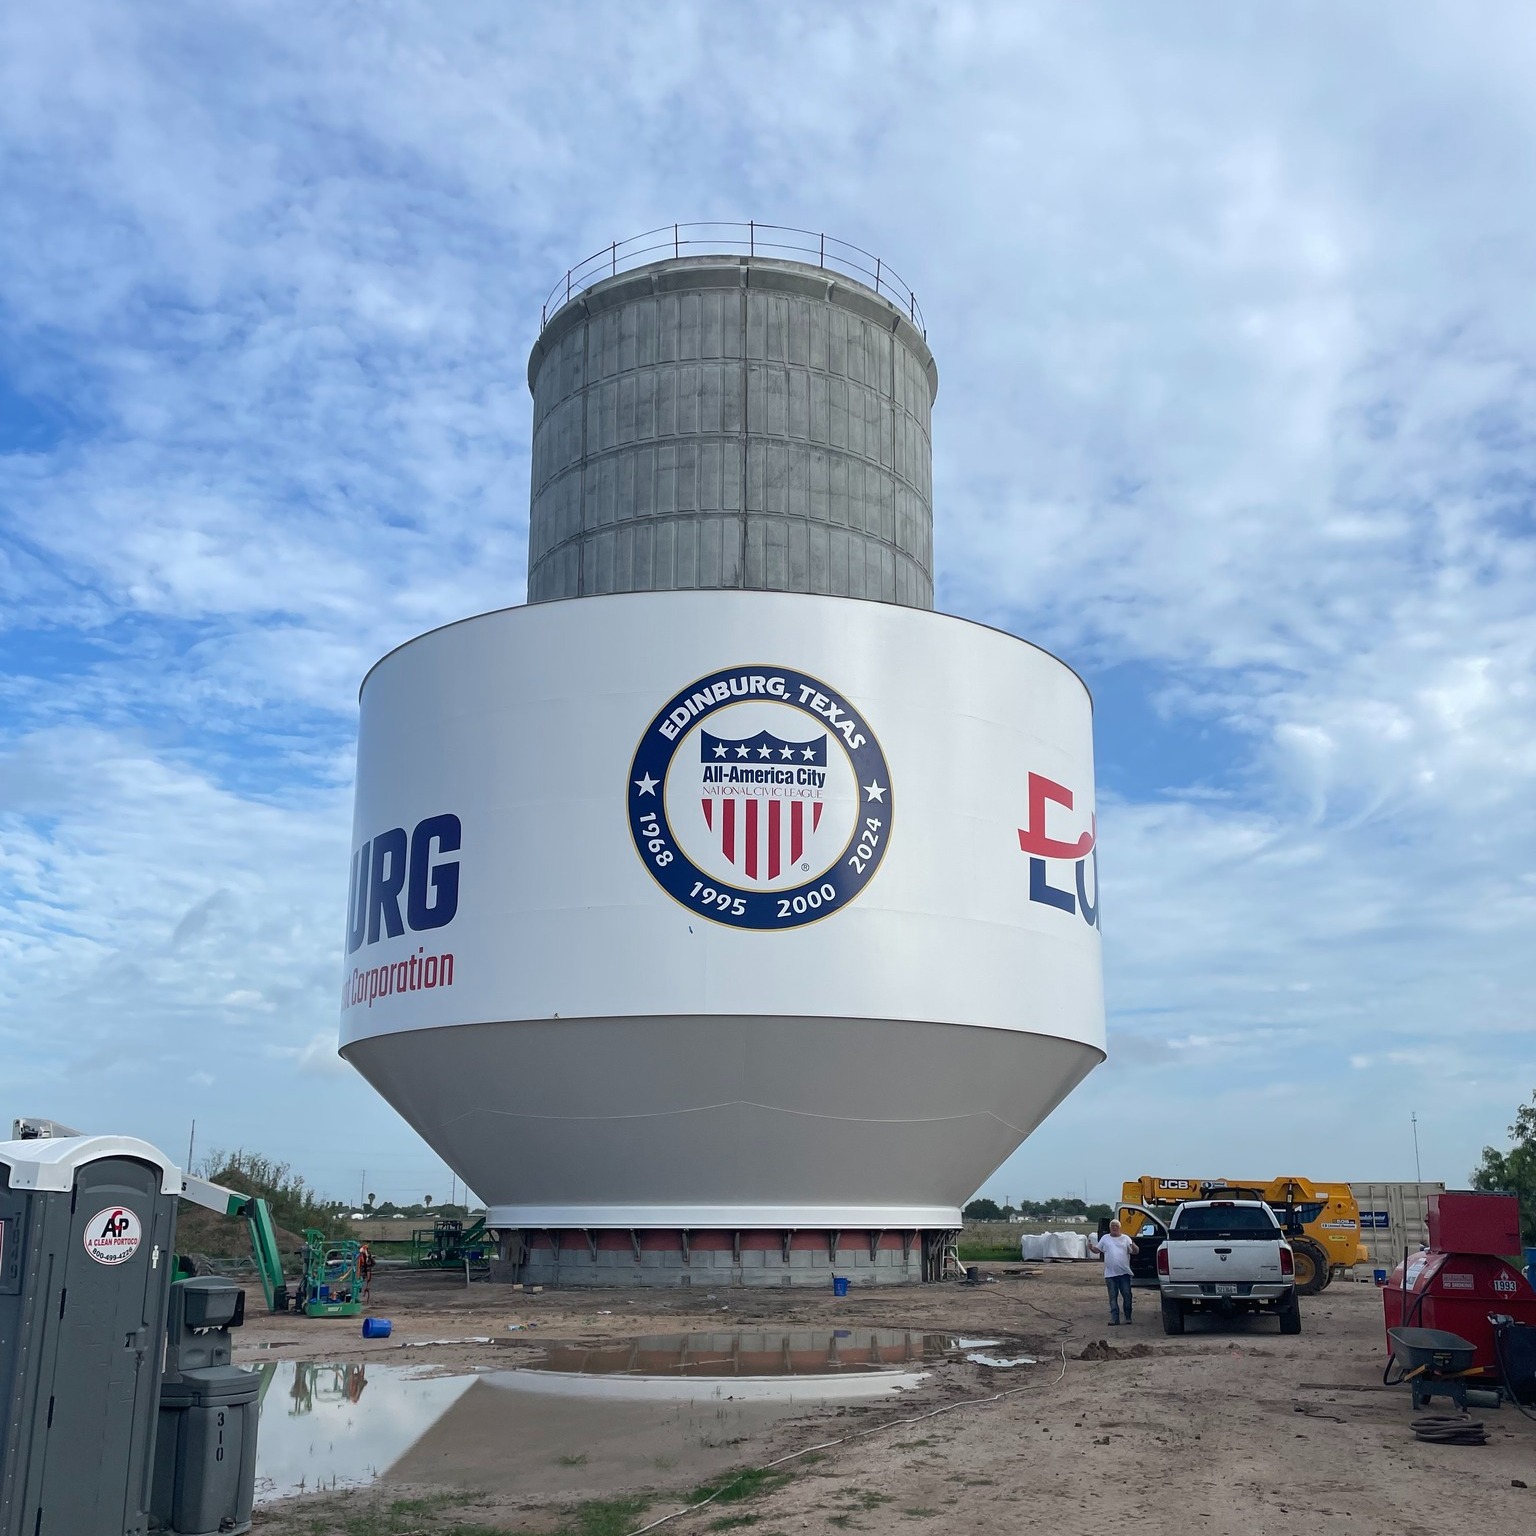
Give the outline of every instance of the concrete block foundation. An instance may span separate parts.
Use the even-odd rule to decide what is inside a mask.
[[[846,1277],[852,1286],[918,1283],[940,1277],[949,1233],[921,1231],[881,1232],[783,1231],[765,1232],[701,1232],[578,1229],[503,1232],[500,1237],[492,1279],[516,1283],[572,1287],[808,1287],[830,1289],[834,1277]]]

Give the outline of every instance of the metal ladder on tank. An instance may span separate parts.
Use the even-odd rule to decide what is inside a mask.
[[[958,1243],[959,1233],[953,1232],[946,1235],[942,1256],[940,1276],[944,1280],[954,1279],[963,1280],[966,1275],[966,1267],[961,1261],[958,1251]]]

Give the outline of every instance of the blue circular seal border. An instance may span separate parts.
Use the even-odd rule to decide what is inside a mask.
[[[866,718],[828,683],[794,669],[752,663],[724,668],[697,679],[674,694],[648,724],[632,760],[627,797],[630,828],[636,851],[653,878],[677,903],[701,917],[731,927],[762,931],[791,929],[828,917],[856,899],[876,873],[888,848],[894,820],[894,789],[884,753]],[[765,892],[729,885],[704,872],[691,861],[671,829],[666,812],[664,784],[678,745],[696,723],[723,707],[749,700],[782,704],[801,711],[829,732],[851,759],[861,801],[850,840],[826,872],[793,888]],[[783,680],[783,691],[724,695],[708,709],[697,708],[692,699],[732,680],[753,676],[772,682]],[[691,716],[669,740],[663,729],[678,709]],[[697,893],[702,887],[714,890],[717,899],[705,904]]]

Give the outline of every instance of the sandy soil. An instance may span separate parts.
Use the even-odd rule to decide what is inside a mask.
[[[380,1274],[373,1311],[395,1321],[390,1341],[361,1341],[357,1323],[249,1314],[237,1360],[359,1361],[499,1372],[550,1342],[760,1327],[899,1328],[1003,1339],[1037,1357],[1039,1365],[1002,1371],[953,1357],[938,1363],[923,1386],[892,1401],[733,1415],[725,1433],[691,1434],[689,1453],[665,1455],[667,1408],[637,1413],[632,1445],[555,1454],[554,1443],[462,1410],[387,1469],[377,1487],[341,1498],[309,1496],[263,1507],[256,1526],[268,1536],[333,1529],[404,1494],[445,1487],[476,1495],[462,1508],[378,1524],[378,1531],[453,1531],[455,1521],[528,1532],[580,1527],[571,1510],[579,1501],[637,1492],[653,1496],[647,1513],[617,1528],[633,1528],[683,1505],[680,1492],[727,1467],[750,1467],[848,1434],[858,1437],[785,1467],[792,1479],[750,1501],[688,1512],[662,1529],[701,1533],[729,1517],[768,1533],[831,1529],[994,1530],[1045,1519],[1055,1536],[1097,1536],[1134,1523],[1139,1532],[1252,1536],[1292,1530],[1365,1536],[1426,1536],[1466,1525],[1536,1530],[1536,1425],[1510,1408],[1480,1413],[1491,1434],[1487,1447],[1436,1447],[1413,1440],[1406,1391],[1384,1389],[1380,1294],[1344,1281],[1303,1304],[1303,1335],[1282,1339],[1272,1319],[1192,1325],[1182,1340],[1163,1337],[1154,1296],[1139,1292],[1135,1324],[1109,1329],[1102,1284],[1090,1265],[1058,1265],[1000,1275],[996,1284],[859,1290],[846,1298],[782,1291],[551,1291],[538,1296],[431,1275]],[[952,1411],[870,1435],[863,1431],[944,1408]],[[479,1335],[497,1342],[403,1346]],[[582,1435],[566,1407],[562,1443]]]

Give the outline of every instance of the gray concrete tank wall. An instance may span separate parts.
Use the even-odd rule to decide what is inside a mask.
[[[690,588],[743,588],[826,594],[933,607],[930,409],[937,390],[937,369],[922,334],[889,301],[838,273],[795,262],[719,256],[664,261],[599,282],[552,315],[532,350],[528,375],[534,402],[528,600],[534,602],[605,593]]]

